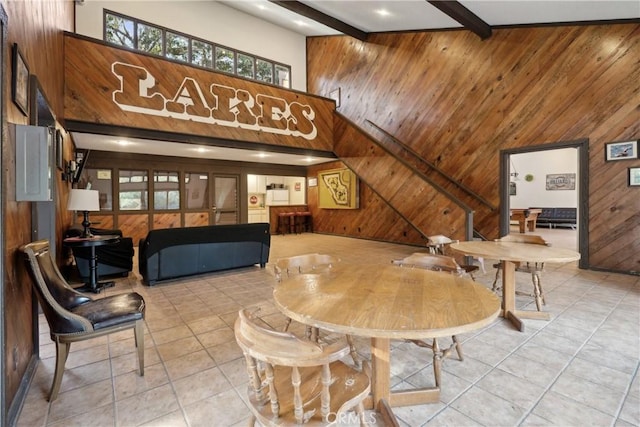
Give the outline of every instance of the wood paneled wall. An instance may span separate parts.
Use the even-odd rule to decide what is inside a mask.
[[[15,411],[15,400],[34,351],[34,333],[31,284],[18,248],[22,245],[31,241],[31,202],[15,202],[15,137],[13,124],[29,124],[29,118],[20,111],[11,100],[11,46],[16,42],[28,65],[31,74],[35,74],[55,116],[59,119],[63,117],[63,31],[73,29],[73,2],[60,0],[6,1],[2,2],[8,17],[8,37],[5,41],[6,54],[4,64],[4,104],[7,112],[8,132],[2,140],[2,192],[4,215],[3,229],[5,250],[4,255],[5,275],[2,279],[4,303],[5,334],[4,399],[6,412]],[[71,221],[71,215],[66,209],[69,185],[62,182],[59,171],[55,171],[54,183],[57,187],[56,212],[56,225],[58,237]],[[65,159],[70,159],[74,148],[65,133]],[[9,415],[4,412],[3,419]],[[62,252],[59,246],[58,253]]]
[[[110,46],[98,41],[67,35],[65,39],[65,81],[65,119],[98,124],[147,129],[231,140],[257,142],[266,144],[323,150],[331,150],[333,101],[240,78]],[[152,82],[145,95],[140,94],[144,85],[140,81],[146,79]],[[187,97],[193,105],[180,102]]]
[[[589,176],[589,258],[592,267],[623,272],[640,272],[640,194],[637,188],[627,188],[627,167],[640,165],[640,160],[605,162],[604,147],[606,142],[640,139],[640,24],[616,24],[612,25],[567,26],[494,30],[492,37],[483,41],[468,31],[453,31],[375,34],[365,43],[346,36],[308,38],[307,44],[308,66],[308,88],[311,93],[325,94],[339,87],[341,91],[340,113],[365,129],[367,118],[410,145],[412,149],[495,205],[499,205],[499,153],[501,149],[530,146],[588,138],[590,153]],[[351,212],[321,212],[314,219],[321,224],[328,218],[334,224],[352,224]],[[362,218],[376,218],[378,208],[363,206]],[[390,217],[387,223],[374,225],[377,230],[396,228],[396,220]],[[498,237],[497,215],[485,223],[496,225],[487,237]]]

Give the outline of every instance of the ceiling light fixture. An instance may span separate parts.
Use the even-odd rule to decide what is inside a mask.
[[[294,21],[296,25],[303,27],[303,26],[307,26],[309,25],[305,22],[300,20],[295,20],[297,21]]]
[[[129,141],[125,140],[120,140],[116,141],[117,144],[121,146],[126,146],[132,144]]]
[[[384,17],[385,16],[389,16],[390,14],[391,13],[384,9],[379,9],[375,11],[377,14]]]

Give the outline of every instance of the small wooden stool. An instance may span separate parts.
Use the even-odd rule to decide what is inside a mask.
[[[297,233],[308,232],[306,231],[312,232],[312,219],[311,212],[307,211],[300,212],[295,212],[295,232]]]
[[[283,235],[287,233],[287,231],[290,233],[294,233],[295,221],[295,212],[280,212],[278,215],[278,229],[279,233]]]

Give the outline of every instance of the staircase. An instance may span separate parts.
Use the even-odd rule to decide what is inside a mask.
[[[407,160],[407,156],[394,155],[378,140],[337,112],[334,115],[334,145],[333,150],[343,163],[357,174],[359,178],[384,200],[401,216],[425,237],[438,234],[446,235],[454,239],[469,240],[473,239],[473,210],[440,183]]]

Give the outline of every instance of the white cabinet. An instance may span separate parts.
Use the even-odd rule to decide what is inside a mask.
[[[266,209],[250,209],[248,212],[248,223],[257,223],[268,222],[267,220],[267,216]]]
[[[265,193],[266,189],[266,176],[247,174],[247,185],[248,193]]]
[[[273,189],[271,190],[267,190],[266,205],[289,205],[289,189]]]

